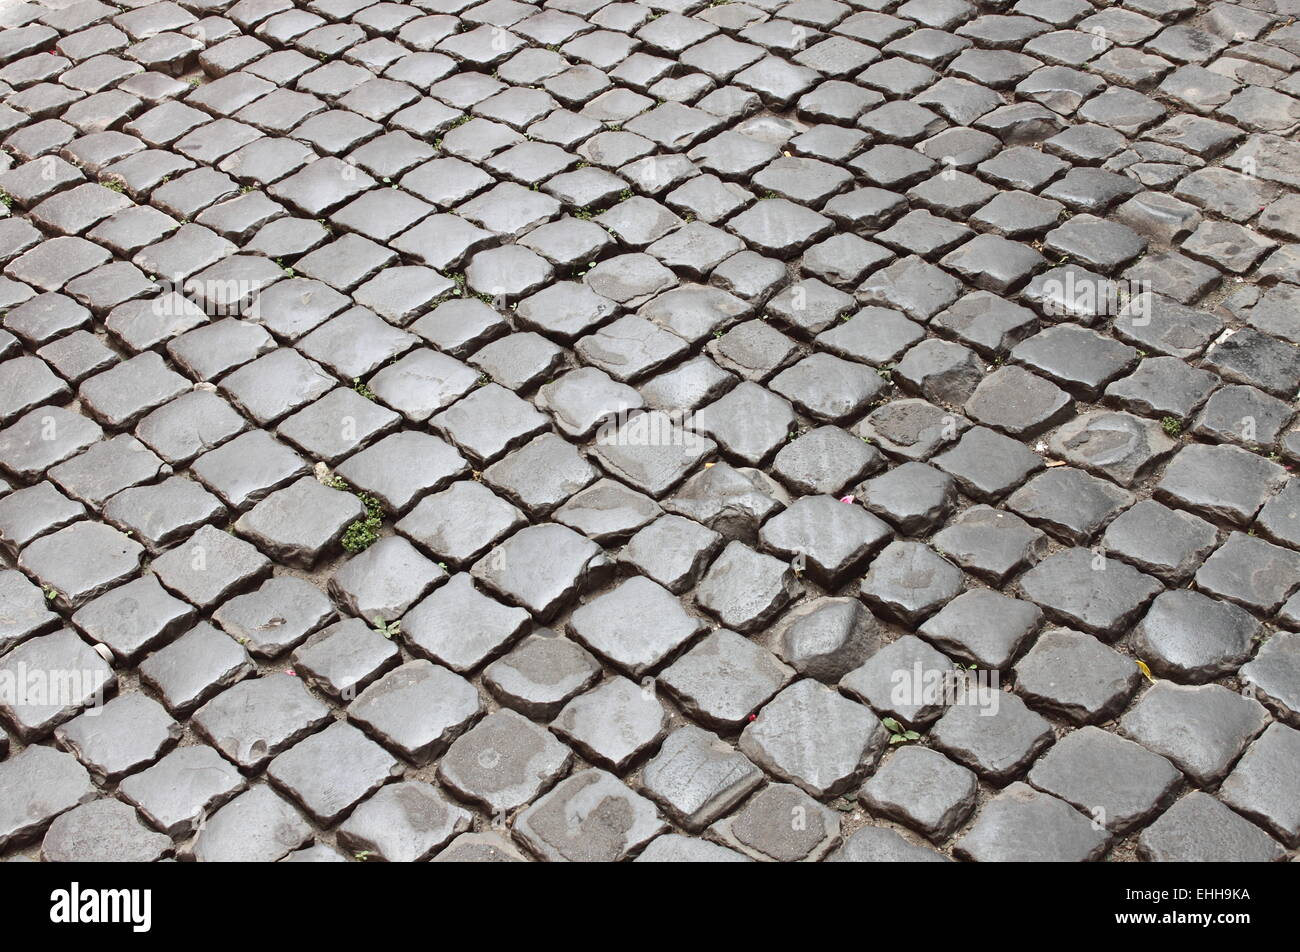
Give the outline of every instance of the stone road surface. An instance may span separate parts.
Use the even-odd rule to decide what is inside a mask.
[[[5,859],[386,860],[1288,860],[1300,845],[1300,431],[1292,423],[1300,366],[1300,5],[1296,0],[792,0],[424,0],[411,4],[354,0],[46,0],[3,3],[0,64],[0,853]]]

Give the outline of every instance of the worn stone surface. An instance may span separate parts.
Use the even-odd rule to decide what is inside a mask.
[[[757,763],[815,796],[835,795],[847,789],[871,768],[883,750],[887,732],[871,711],[844,698],[812,680],[806,679],[796,683],[777,696],[741,734],[740,749]]]
[[[606,859],[647,861],[1266,858],[1295,847],[1288,779],[1256,714],[1300,730],[1300,518],[1299,465],[1300,287],[1300,53],[1294,0],[931,2],[469,2],[31,0],[0,16],[0,671],[81,671],[83,681],[54,698],[0,694],[0,768],[38,748],[81,760],[96,799],[51,834],[46,855],[270,861]],[[1215,799],[1078,787],[1076,763],[1042,744],[1096,731],[1164,756]],[[872,717],[890,750],[880,787],[923,783],[922,747],[976,775],[973,814],[964,783],[935,780],[942,805],[881,790],[877,807],[851,804],[881,762]],[[0,859],[39,858],[46,826],[74,804],[16,793],[39,827],[0,842]],[[998,714],[973,717],[943,689],[997,673]],[[1130,748],[1098,740],[1098,762],[1146,778]],[[1105,802],[1113,838],[1082,833],[1073,818]],[[811,818],[805,831],[763,829],[796,807]],[[821,728],[818,702],[847,718]],[[83,833],[102,819],[103,851]],[[1241,769],[1240,798],[1219,788]]]
[[[1235,694],[1218,684],[1189,686],[1162,681],[1152,686],[1120,720],[1121,731],[1150,750],[1167,757],[1199,784],[1206,784],[1222,778],[1233,762],[1254,736],[1264,729],[1267,713],[1257,701]]]
[[[1079,862],[1099,859],[1110,839],[1107,833],[1096,829],[1088,818],[1064,802],[1016,781],[981,809],[974,823],[958,842],[955,849],[958,856],[975,861],[1032,861]]]

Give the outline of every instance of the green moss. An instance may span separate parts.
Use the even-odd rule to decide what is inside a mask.
[[[364,517],[355,521],[348,526],[342,537],[343,548],[348,552],[355,553],[363,551],[378,541],[380,532],[386,514],[381,503],[374,497],[357,491],[356,496],[365,507],[366,513]],[[332,476],[324,482],[328,487],[344,491],[352,491],[346,481],[337,476]]]

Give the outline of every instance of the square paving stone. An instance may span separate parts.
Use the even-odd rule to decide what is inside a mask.
[[[50,609],[44,592],[16,570],[7,569],[0,571],[0,594],[6,607],[5,613],[0,618],[0,653],[6,652],[12,647],[22,641],[47,630],[59,623],[60,617]]]
[[[951,474],[967,494],[983,502],[991,502],[1003,496],[1020,483],[1031,473],[1044,466],[1042,459],[1025,445],[983,426],[973,427],[962,436],[957,445],[933,458],[933,465]]]
[[[612,476],[651,496],[661,497],[680,483],[695,466],[714,452],[717,446],[714,441],[694,431],[681,428],[677,420],[667,413],[653,411],[635,415],[613,431],[602,431],[596,440],[593,454],[602,467]]]
[[[1197,408],[1201,406],[1220,381],[1214,373],[1187,366],[1180,358],[1166,357],[1145,358],[1132,374],[1108,384],[1105,395],[1133,412],[1153,416],[1169,415],[1178,418],[1190,417]]]
[[[1004,784],[1020,774],[1055,738],[1050,722],[1030,709],[1017,697],[980,684],[978,680],[956,695],[960,703],[953,703],[930,731],[930,738],[934,746],[994,784]]]
[[[244,789],[245,781],[237,770],[211,748],[201,744],[176,749],[151,766],[122,780],[118,788],[119,794],[138,809],[154,827],[174,837],[187,837],[214,812]]]
[[[170,475],[172,469],[133,436],[121,434],[116,437],[96,444],[80,456],[51,468],[48,472],[48,477],[66,493],[96,509],[100,509],[109,497],[129,487]]]
[[[102,707],[106,695],[115,691],[118,683],[113,669],[69,628],[29,639],[6,654],[0,661],[0,673],[11,687],[0,700],[0,717],[15,733],[19,740],[29,743],[44,738],[60,724],[74,717],[84,709]],[[24,690],[14,690],[19,685],[24,685]]]
[[[336,385],[336,381],[327,375],[318,364],[287,348],[282,348],[263,356],[227,375],[221,382],[220,388],[238,407],[260,425],[270,424],[324,395]]]
[[[774,377],[770,383],[771,388],[791,400],[801,411],[821,421],[832,422],[858,415],[870,401],[876,398],[885,385],[880,376],[862,365],[828,354],[813,354]]]
[[[1198,415],[1191,428],[1193,435],[1212,440],[1245,443],[1249,445],[1274,443],[1294,413],[1289,405],[1252,387],[1235,385],[1224,387],[1214,393]]]
[[[472,356],[469,362],[506,388],[519,392],[531,390],[540,383],[550,379],[564,366],[564,350],[532,331],[509,335],[489,343]]]
[[[667,828],[651,802],[627,789],[612,775],[594,768],[574,774],[519,815],[514,826],[515,834],[531,852],[549,861],[590,862],[612,862],[627,858]]]
[[[923,463],[907,462],[859,485],[856,490],[867,509],[892,523],[900,532],[910,535],[923,535],[944,520],[957,503],[957,493],[955,483],[951,476]]]
[[[861,800],[872,811],[910,826],[936,842],[944,840],[959,827],[974,809],[977,786],[975,774],[963,767],[953,763],[937,751],[921,747],[901,747],[884,761],[862,788]]]
[[[84,505],[67,497],[47,480],[7,494],[0,501],[0,542],[14,557],[28,543],[40,536],[62,528],[86,516],[87,511]]]
[[[1094,400],[1107,383],[1125,373],[1135,365],[1140,355],[1136,350],[1088,329],[1065,324],[1046,329],[1015,346],[1011,353],[1012,359],[1050,378],[1077,396]]]
[[[358,807],[340,827],[338,833],[339,845],[357,854],[365,853],[390,862],[413,862],[425,859],[445,845],[455,836],[471,828],[472,814],[449,802],[431,784],[415,781],[404,781],[384,787]]]
[[[1237,331],[1227,339],[1215,344],[1206,355],[1207,367],[1234,381],[1258,387],[1282,399],[1289,399],[1300,379],[1300,350],[1295,345],[1272,338],[1248,327]]]
[[[254,673],[255,668],[245,649],[233,639],[204,622],[151,655],[138,667],[142,683],[151,688],[174,716],[185,716],[221,691]]]
[[[961,594],[950,602],[919,629],[919,633],[949,655],[987,669],[1005,669],[1037,628],[1041,619],[1041,612],[1033,605],[989,590],[975,589]]]
[[[422,555],[404,537],[390,536],[380,540],[364,551],[351,557],[330,577],[329,592],[347,611],[374,624],[397,619],[432,587],[447,578],[445,570]]]
[[[292,657],[294,673],[312,687],[335,700],[349,700],[384,673],[400,664],[400,650],[385,636],[359,619],[346,619],[314,634],[294,651]]]
[[[307,472],[307,461],[262,430],[251,430],[195,460],[192,470],[199,481],[234,509],[245,509]]]
[[[1293,725],[1300,723],[1300,694],[1297,690],[1300,684],[1300,635],[1289,632],[1279,632],[1266,640],[1254,659],[1240,669],[1240,679],[1254,692],[1254,696],[1268,707],[1275,716]]]
[[[958,857],[976,861],[1031,862],[1075,862],[1100,860],[1109,843],[1111,835],[1096,828],[1089,819],[1061,800],[1018,782],[1010,785],[982,808],[974,823],[956,844],[955,852]]]
[[[308,692],[301,680],[287,674],[272,674],[243,681],[229,688],[197,710],[190,721],[194,729],[244,772],[249,773],[260,769],[279,753],[321,728],[331,720],[328,707]]]
[[[1297,808],[1297,792],[1300,788],[1300,772],[1296,769],[1300,761],[1300,732],[1286,725],[1274,723],[1251,745],[1221,787],[1220,794],[1225,803],[1265,828],[1292,848],[1300,841],[1300,812]]]
[[[345,380],[356,380],[369,374],[418,343],[418,339],[412,335],[393,327],[372,312],[357,306],[330,320],[314,330],[297,344],[302,352]]]
[[[365,507],[350,494],[324,486],[313,476],[305,476],[289,486],[271,494],[238,519],[234,526],[235,531],[248,538],[278,561],[309,569],[339,542],[349,524],[366,516]]]
[[[737,469],[726,463],[710,463],[683,485],[678,492],[665,502],[665,508],[676,514],[685,516],[721,533],[725,538],[754,543],[759,524],[766,518],[780,510],[789,500],[783,489],[759,470],[750,468]]]
[[[548,418],[514,394],[493,382],[480,387],[462,400],[432,417],[431,424],[463,451],[485,463],[493,462],[510,450],[521,445],[547,428]]]
[[[640,317],[627,315],[602,328],[593,335],[579,339],[574,348],[584,361],[595,365],[617,380],[627,382],[642,378],[684,355],[689,348],[683,340]]]
[[[350,485],[378,499],[388,513],[405,514],[418,499],[428,493],[443,489],[455,478],[466,474],[468,465],[461,455],[446,442],[430,435],[409,430],[403,430],[385,437],[378,442],[347,459],[335,472]]]
[[[1259,624],[1247,611],[1233,604],[1216,600],[1194,591],[1178,590],[1163,593],[1157,597],[1133,633],[1132,645],[1155,671],[1183,683],[1203,683],[1234,672],[1248,658],[1257,638],[1263,635]]]
[[[487,833],[463,833],[456,837],[449,845],[433,858],[431,862],[492,862],[526,862],[527,858],[519,849],[499,833],[489,832]]]
[[[749,320],[731,327],[718,339],[706,345],[706,352],[724,368],[734,371],[748,380],[761,381],[795,360],[799,354],[798,345],[793,339],[763,321]]]
[[[1000,585],[1011,575],[1043,556],[1047,549],[1047,536],[1012,513],[997,510],[985,505],[975,505],[959,513],[946,528],[935,534],[931,542],[940,553],[970,573]]]
[[[884,403],[858,423],[852,430],[862,439],[876,443],[888,453],[914,461],[926,459],[946,445],[955,441],[971,424],[963,417],[946,411],[923,400],[912,398],[903,398]]]
[[[1233,532],[1199,569],[1194,577],[1196,588],[1211,595],[1235,602],[1250,610],[1266,615],[1275,612],[1297,588],[1296,582],[1300,575],[1300,554],[1240,532]]]
[[[161,457],[174,465],[188,463],[199,454],[219,445],[247,428],[247,422],[217,394],[202,390],[194,390],[186,393],[145,416],[135,428],[135,435]]]
[[[489,715],[455,741],[438,765],[438,779],[457,796],[487,810],[495,817],[500,817],[533,800],[567,771],[573,759],[572,752],[549,733],[512,710],[502,709]]]
[[[1156,580],[1124,563],[1107,558],[1083,548],[1072,548],[1055,554],[1037,564],[1021,577],[1020,583],[1026,597],[1043,608],[1047,615],[1065,625],[1080,628],[1106,640],[1113,640],[1135,620],[1145,607],[1164,588]]]
[[[638,759],[660,743],[667,733],[669,722],[668,714],[652,691],[624,677],[615,677],[607,680],[593,690],[570,700],[552,722],[551,729],[593,763],[617,773],[623,773]]]
[[[471,573],[476,579],[511,602],[526,608],[542,622],[548,621],[579,593],[598,586],[612,576],[613,565],[598,546],[563,526],[547,524],[527,527],[497,546],[474,564]]]
[[[1162,680],[1153,685],[1120,720],[1120,731],[1148,749],[1171,760],[1198,785],[1204,786],[1221,780],[1250,741],[1263,730],[1267,722],[1266,710],[1255,700],[1236,694],[1219,684],[1181,685]]]
[[[213,621],[257,657],[275,657],[297,645],[311,633],[333,620],[336,616],[334,607],[327,596],[311,583],[291,576],[280,576],[266,581],[257,590],[235,597],[213,611]]]
[[[1164,501],[1192,509],[1213,519],[1239,526],[1247,525],[1269,497],[1287,481],[1286,471],[1279,465],[1238,447],[1220,445],[1190,444],[1183,447],[1166,468],[1156,488],[1157,497]]]
[[[748,857],[724,846],[703,840],[677,834],[668,833],[654,838],[633,862],[643,863],[656,862],[749,862]]]
[[[860,584],[861,596],[875,611],[908,625],[916,625],[961,591],[963,580],[961,571],[920,542],[893,541],[874,558]]]
[[[764,704],[786,685],[795,675],[794,671],[761,646],[729,630],[719,629],[706,637],[664,671],[661,676],[662,683],[689,714],[712,728],[729,732],[739,729]]]
[[[484,684],[503,704],[533,718],[547,720],[553,718],[569,699],[593,686],[601,676],[602,670],[598,661],[580,645],[539,628],[538,633],[528,636],[506,655],[487,666],[483,671]]]
[[[773,473],[794,490],[812,495],[819,494],[838,496],[840,492],[883,465],[883,459],[876,449],[842,429],[834,426],[823,426],[811,430],[792,441],[779,451],[772,463]]]
[[[801,603],[788,613],[779,624],[774,646],[782,658],[802,674],[813,677],[827,684],[833,684],[857,668],[880,648],[884,632],[883,625],[856,599],[849,597],[822,597]]]
[[[90,802],[100,796],[86,771],[71,755],[43,746],[31,746],[0,764],[0,849],[28,842],[40,835],[56,817],[81,804]]]
[[[535,516],[544,515],[560,505],[595,479],[599,475],[571,443],[552,433],[544,433],[487,468],[483,473],[484,481]]]
[[[1155,862],[1269,862],[1278,860],[1285,854],[1284,848],[1261,829],[1206,793],[1193,791],[1180,800],[1138,836],[1138,853],[1141,858]]]
[[[453,566],[460,567],[474,560],[504,535],[523,525],[526,521],[522,512],[477,481],[458,481],[447,489],[425,497],[408,515],[396,524],[397,530],[413,540],[424,550]]]
[[[116,529],[99,522],[82,521],[40,538],[28,545],[19,556],[18,567],[36,577],[57,605],[73,609],[78,608],[136,574],[144,551],[142,546]]]
[[[459,573],[413,608],[403,619],[403,636],[412,652],[444,664],[456,671],[464,673],[477,668],[487,659],[500,653],[530,627],[529,613],[520,608],[504,605],[479,591],[466,573]]]
[[[1050,382],[1019,367],[1009,366],[997,370],[980,380],[965,403],[965,411],[972,419],[1020,438],[1032,437],[1069,418],[1073,411],[1073,402],[1068,394]]]
[[[709,569],[699,584],[696,595],[697,603],[727,627],[743,632],[749,632],[764,626],[779,614],[796,594],[796,581],[794,573],[788,565],[770,556],[757,552],[740,542],[732,540]]]
[[[764,523],[759,537],[763,546],[781,557],[802,563],[802,567],[814,580],[832,589],[858,571],[872,555],[886,544],[891,534],[884,522],[857,506],[840,502],[828,495],[802,498]]]
[[[767,704],[741,734],[740,749],[757,764],[815,796],[833,796],[851,788],[874,766],[886,745],[888,733],[869,708],[854,703],[812,680],[804,679],[788,687]]]
[[[120,695],[101,707],[92,709],[59,727],[54,734],[60,745],[74,754],[98,781],[115,781],[152,763],[177,744],[183,730],[157,702],[140,693]]]
[[[891,363],[925,335],[920,326],[897,311],[881,307],[865,307],[846,321],[818,335],[816,343],[841,356],[882,367]]]
[[[193,841],[185,847],[184,854],[200,862],[275,862],[307,843],[312,835],[312,827],[293,806],[265,783],[258,783],[217,809],[202,827]]]
[[[714,824],[707,833],[710,837],[755,860],[770,862],[813,862],[821,860],[839,842],[840,818],[833,810],[819,803],[798,788],[788,784],[774,784],[765,788],[749,800],[739,812]]]
[[[892,829],[874,826],[866,826],[859,829],[828,857],[827,862],[952,862],[948,857],[931,848],[914,844]]]
[[[400,420],[398,415],[365,398],[352,389],[338,388],[314,403],[283,420],[277,428],[277,435],[312,457],[333,466],[346,456],[385,433],[396,428]]]
[[[721,548],[722,539],[720,535],[694,521],[668,513],[638,532],[619,553],[619,561],[628,564],[677,595],[681,594],[696,583],[707,565]]]
[[[195,612],[190,605],[168,594],[153,576],[145,576],[118,587],[86,604],[73,615],[72,621],[77,628],[100,645],[105,646],[115,658],[132,664],[147,651],[172,638],[193,623]]]
[[[694,409],[717,398],[735,383],[735,376],[724,370],[708,357],[701,355],[683,362],[672,370],[659,375],[640,386],[640,395],[649,407],[672,414]]]
[[[690,832],[699,832],[732,808],[762,783],[762,772],[735,749],[708,732],[692,725],[676,729],[665,738],[659,752],[646,765],[641,777],[641,789],[664,808],[666,813]]]
[[[79,388],[79,397],[87,412],[102,424],[111,428],[122,429],[132,426],[146,414],[188,390],[190,385],[184,378],[167,368],[157,354],[150,352],[136,356],[84,381]]]
[[[38,357],[22,356],[0,363],[0,385],[3,385],[4,403],[0,405],[0,423],[7,424],[26,412],[44,403],[66,401],[70,394],[66,384]]]
[[[425,765],[438,756],[482,714],[483,704],[473,685],[442,667],[421,658],[400,665],[366,688],[348,707],[347,718],[380,743],[412,763]]]
[[[307,813],[322,824],[331,825],[377,788],[401,773],[400,763],[356,728],[344,722],[335,722],[324,730],[309,737],[275,758],[267,769],[268,779],[303,806]]]
[[[656,668],[699,634],[705,627],[700,620],[689,615],[673,595],[654,582],[639,575],[622,582],[614,589],[595,598],[575,611],[567,625],[569,634],[592,651],[636,677]]]
[[[1181,774],[1169,761],[1132,742],[1090,725],[1066,735],[1034,765],[1027,777],[1031,784],[1068,802],[1114,833],[1121,835],[1143,825],[1172,802],[1181,786]]]
[[[616,545],[626,541],[636,531],[652,521],[662,513],[661,507],[649,497],[610,479],[602,478],[572,497],[554,513],[554,520],[577,531],[603,546]]]
[[[1108,521],[1135,501],[1134,495],[1106,481],[1074,468],[1060,467],[1037,475],[1006,499],[1006,507],[1069,544],[1086,545]]]
[[[1089,635],[1069,629],[1053,628],[1043,633],[1029,650],[1015,664],[1015,691],[1033,707],[1077,724],[1102,722],[1111,719],[1126,705],[1141,680],[1139,669],[1133,661]]]
[[[426,348],[418,348],[389,364],[370,377],[366,385],[383,403],[395,409],[411,422],[422,422],[438,411],[444,409],[473,390],[480,378],[473,369],[452,357]]]

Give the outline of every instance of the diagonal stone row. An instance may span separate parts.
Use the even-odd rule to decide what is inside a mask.
[[[645,0],[418,0],[41,0],[8,5],[0,17],[0,852],[5,860],[608,861],[1288,860],[1300,846],[1300,485],[1290,472],[1300,460],[1300,7],[1295,0]]]

